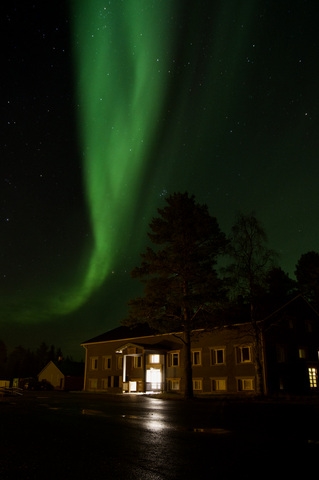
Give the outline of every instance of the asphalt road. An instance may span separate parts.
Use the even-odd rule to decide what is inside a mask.
[[[27,392],[21,397],[7,397],[0,401],[1,434],[0,465],[0,479],[37,479],[46,480],[93,479],[163,480],[182,479],[238,479],[287,478],[293,475],[312,476],[319,452],[318,409],[314,401],[306,407],[295,403],[265,404],[254,402],[216,402],[201,400],[186,402],[182,400],[165,400],[139,395],[115,396],[80,393],[44,392]]]

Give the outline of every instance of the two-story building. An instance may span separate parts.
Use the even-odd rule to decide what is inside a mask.
[[[259,354],[263,367],[263,376],[262,380],[265,393],[278,393],[283,392],[306,393],[317,391],[318,385],[319,316],[302,297],[297,297],[258,324],[259,339],[256,343],[256,333],[249,322],[204,330],[193,331],[191,349],[193,388],[195,394],[257,394],[256,344],[258,344]],[[184,393],[185,381],[182,332],[159,334],[150,329],[146,324],[133,328],[121,326],[82,343],[86,352],[85,363],[84,390],[119,393],[142,392],[169,392]]]

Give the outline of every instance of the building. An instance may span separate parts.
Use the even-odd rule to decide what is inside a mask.
[[[318,388],[319,316],[300,295],[258,324],[259,341],[256,343],[256,333],[249,322],[205,330],[193,331],[191,348],[193,388],[195,394],[257,394],[256,344],[259,344],[259,354],[263,367],[263,387],[265,393],[305,393],[316,392]],[[158,334],[144,324],[134,328],[121,326],[82,343],[86,353],[85,359],[84,390],[120,393],[143,392],[170,392],[183,393],[185,388],[183,361],[183,346],[182,334],[178,332],[163,334]]]
[[[49,382],[54,388],[54,389],[70,391],[71,390],[83,390],[84,372],[84,366],[83,362],[75,362],[67,360],[61,361],[56,363],[50,360],[47,365],[42,369],[38,376],[38,382],[44,381]]]

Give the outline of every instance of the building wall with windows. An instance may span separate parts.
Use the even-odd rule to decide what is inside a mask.
[[[88,391],[104,391],[121,393],[161,391],[184,393],[185,382],[183,342],[180,333],[158,335],[145,326],[133,329],[126,327],[119,327],[81,344],[86,351],[84,389]],[[259,357],[262,361],[264,390],[266,394],[287,393],[313,393],[318,391],[319,347],[319,316],[303,298],[298,296],[259,323]],[[191,356],[194,393],[219,395],[238,394],[257,394],[255,334],[250,323],[246,323],[213,329],[209,331],[199,330],[192,333]]]
[[[185,387],[185,383],[183,342],[179,333],[147,336],[131,337],[125,336],[119,339],[108,339],[107,331],[104,337],[91,340],[82,344],[86,351],[86,365],[84,389],[88,391],[103,391],[123,393],[138,392],[164,391],[182,393]],[[193,333],[191,351],[194,393],[226,394],[233,393],[255,393],[255,365],[251,332],[245,327],[240,325],[235,327],[218,329],[209,332],[197,331]]]
[[[284,392],[288,392],[293,394],[318,393],[319,343],[319,318],[317,313],[300,295],[282,309],[265,319],[263,327],[264,333],[265,357],[267,372],[267,390],[269,394]]]

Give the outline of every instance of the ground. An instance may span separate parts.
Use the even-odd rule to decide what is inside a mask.
[[[302,471],[305,476],[312,471],[313,464],[319,452],[319,403],[316,397],[306,401],[299,399],[279,399],[275,401],[222,399],[217,401],[209,398],[188,401],[148,397],[143,395],[117,395],[53,392],[27,392],[21,397],[4,397],[0,402],[1,432],[0,479],[53,479],[66,480],[70,478],[98,480],[104,478],[142,480],[172,480],[191,477],[211,480],[213,474],[219,474],[219,478],[251,478],[252,469],[257,461],[261,473],[253,476],[259,478],[276,473],[286,475]]]

